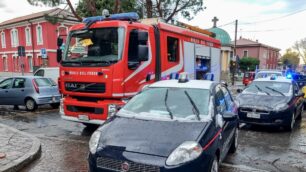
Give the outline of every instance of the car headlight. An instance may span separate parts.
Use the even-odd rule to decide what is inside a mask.
[[[89,142],[89,148],[91,153],[94,154],[95,154],[98,146],[99,141],[101,134],[102,133],[98,130],[96,130],[92,135]]]
[[[166,164],[170,166],[178,165],[184,163],[191,161],[197,158],[201,155],[202,151],[202,147],[196,142],[192,141],[187,141],[183,143],[172,152],[166,161]]]
[[[274,107],[275,112],[276,111],[279,111],[284,110],[288,108],[288,104],[286,103],[282,103],[277,105]]]
[[[117,110],[117,105],[115,104],[109,104],[108,107],[108,118],[116,114]]]

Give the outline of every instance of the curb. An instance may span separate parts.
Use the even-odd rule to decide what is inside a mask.
[[[41,152],[41,144],[39,140],[35,137],[31,135],[24,132],[18,130],[14,128],[4,125],[0,123],[0,126],[8,129],[12,131],[28,137],[33,140],[33,144],[32,147],[29,152],[26,153],[21,157],[15,160],[11,163],[7,165],[0,167],[0,172],[15,172],[19,171],[24,167],[34,160],[40,156]]]

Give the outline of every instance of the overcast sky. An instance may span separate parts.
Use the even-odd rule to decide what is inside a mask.
[[[234,21],[238,19],[238,38],[241,36],[248,39],[257,40],[262,43],[267,44],[282,49],[282,52],[293,45],[295,41],[306,37],[306,26],[305,22],[306,18],[306,0],[203,0],[206,7],[204,11],[199,13],[192,21],[188,21],[188,23],[204,28],[209,28],[213,25],[211,20],[215,15],[219,20],[217,24],[231,35],[231,39],[234,40]],[[0,0],[0,22],[16,17],[49,9],[48,7],[34,7],[28,4],[26,0]],[[75,5],[79,0],[72,0]]]

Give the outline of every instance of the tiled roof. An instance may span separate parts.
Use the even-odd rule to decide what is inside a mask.
[[[256,40],[256,41],[251,40],[249,39],[241,38],[239,39],[238,39],[236,43],[237,47],[246,46],[260,46],[274,49],[277,50],[281,50],[278,48],[274,47],[264,44],[261,43]],[[234,41],[231,42],[234,44]]]
[[[1,23],[0,22],[0,26],[2,26],[16,23],[25,21],[42,17],[47,14],[50,16],[52,16],[56,15],[60,13],[59,17],[62,18],[64,15],[66,19],[77,21],[75,17],[69,12],[66,10],[64,10],[59,8],[55,8],[50,10],[44,11],[43,11],[31,14],[19,17],[8,20]]]

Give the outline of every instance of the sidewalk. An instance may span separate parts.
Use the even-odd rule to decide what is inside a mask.
[[[12,172],[19,171],[25,166],[31,162],[40,155],[41,149],[40,141],[35,137],[23,132],[0,123],[0,172]]]

